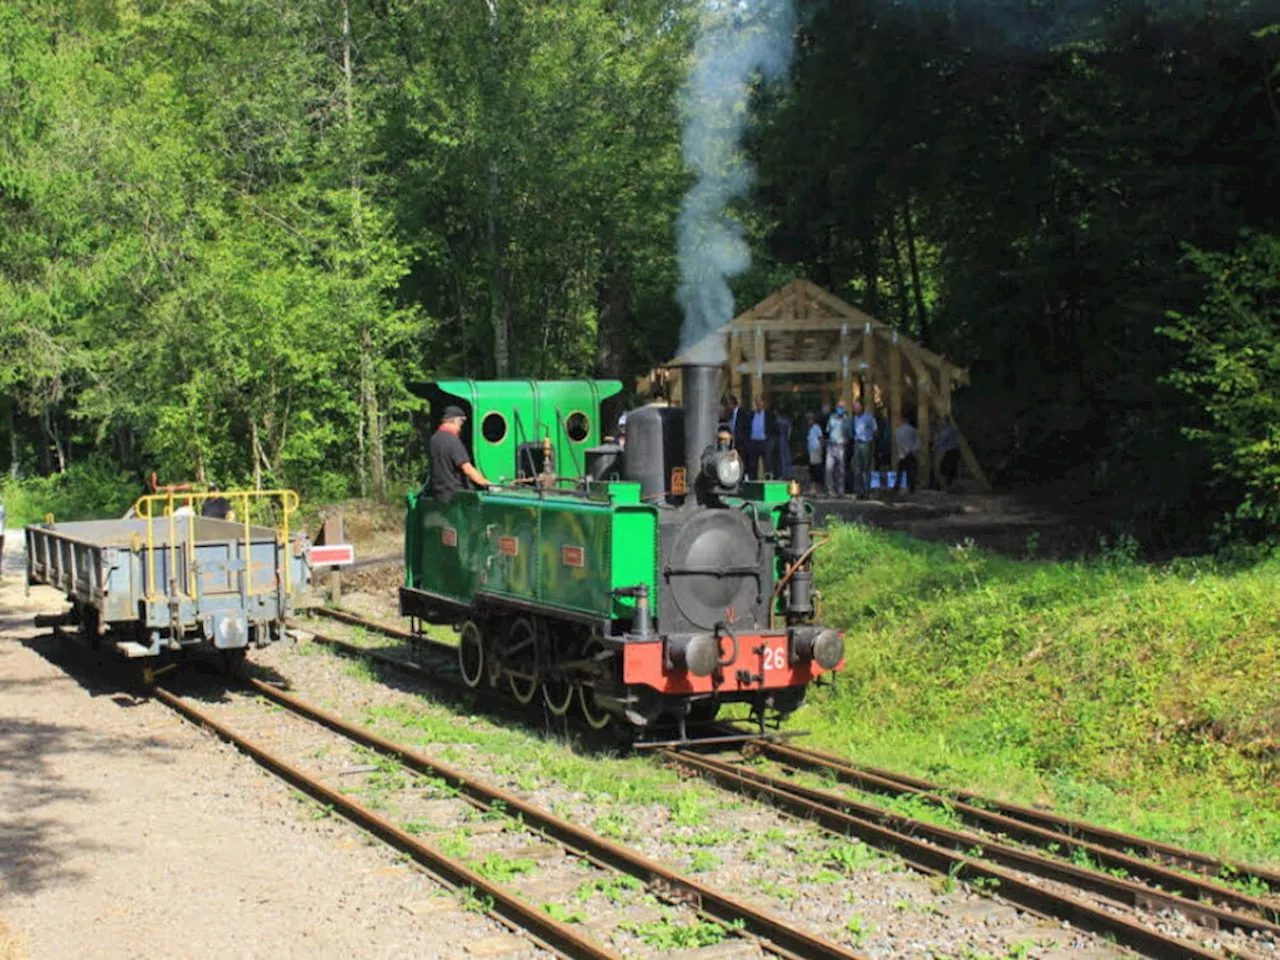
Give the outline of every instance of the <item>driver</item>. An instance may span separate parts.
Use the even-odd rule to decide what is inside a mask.
[[[462,409],[454,405],[449,405],[444,410],[440,425],[429,441],[429,453],[431,464],[430,488],[431,496],[443,503],[449,502],[458,490],[475,488],[486,489],[491,484],[474,465],[459,435],[466,417]]]

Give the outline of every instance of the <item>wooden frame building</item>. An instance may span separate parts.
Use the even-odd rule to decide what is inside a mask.
[[[895,429],[903,421],[904,409],[914,409],[921,442],[920,483],[929,483],[932,466],[932,419],[952,416],[952,394],[957,386],[970,383],[969,371],[928,350],[888,325],[803,278],[792,281],[737,317],[726,327],[727,357],[723,382],[726,390],[745,400],[762,394],[771,401],[781,392],[818,392],[824,404],[870,397],[870,408],[887,414]],[[637,390],[642,396],[660,389],[675,402],[680,397],[678,357],[637,380]],[[957,425],[961,454],[968,471],[985,487],[990,486],[970,447]],[[899,455],[895,438],[892,450],[892,465],[896,469]]]

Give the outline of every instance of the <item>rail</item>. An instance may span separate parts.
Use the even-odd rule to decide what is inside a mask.
[[[466,865],[418,839],[379,814],[295,766],[221,723],[206,711],[163,688],[155,687],[151,692],[153,696],[197,725],[205,727],[287,782],[341,813],[346,818],[418,861],[439,878],[456,888],[469,888],[484,896],[491,913],[510,926],[525,931],[541,945],[562,956],[583,960],[621,960],[618,954],[595,943],[567,925],[535,907]]]
[[[1280,922],[1280,902],[1274,903],[1244,893],[1221,882],[1226,877],[1272,893],[1280,892],[1280,877],[1275,872],[1236,861],[1225,861],[1034,809],[1013,805],[967,791],[955,791],[890,772],[855,766],[845,759],[797,745],[761,741],[752,743],[749,750],[789,768],[830,776],[861,791],[883,795],[916,797],[950,813],[971,826],[1052,852],[1059,856],[1081,856],[1107,869],[1167,890],[1177,889],[1195,900],[1259,914],[1273,923]],[[1192,873],[1179,873],[1161,864],[1172,865]]]
[[[1133,908],[1172,910],[1213,929],[1234,930],[1246,937],[1274,937],[1280,930],[1268,920],[1189,899],[1183,896],[1011,847],[988,836],[969,834],[858,803],[847,798],[684,749],[663,751],[661,755],[671,764],[732,791],[766,800],[776,807],[841,835],[854,835],[873,846],[888,850],[918,867],[999,886],[1000,896],[1029,910],[1059,918],[1152,956],[1208,960],[1221,954],[1105,908],[1028,880],[1028,876],[1054,881]],[[1251,956],[1240,950],[1231,950],[1234,956]]]

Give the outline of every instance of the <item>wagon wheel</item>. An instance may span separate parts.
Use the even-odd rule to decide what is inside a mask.
[[[522,706],[530,703],[538,691],[540,674],[540,656],[537,627],[530,619],[521,617],[514,620],[509,630],[504,655],[505,663],[504,667],[512,695]]]
[[[458,650],[459,664],[462,680],[468,688],[474,689],[480,686],[485,674],[485,655],[483,635],[475,622],[468,620],[461,626]]]
[[[607,711],[600,708],[595,699],[595,683],[589,683],[585,682],[576,686],[579,696],[579,705],[583,718],[591,729],[601,730],[608,726],[613,719],[613,715]],[[593,637],[585,645],[584,658],[591,658],[606,649],[603,643],[599,638]]]
[[[246,648],[219,650],[219,664],[220,672],[226,676],[236,676],[239,672],[246,659],[247,652]]]
[[[572,705],[576,688],[572,681],[565,675],[554,671],[554,664],[550,663],[542,678],[541,687],[544,705],[551,714],[558,717],[566,714]],[[575,647],[568,652],[576,653]],[[548,660],[555,659],[549,656]]]
[[[91,650],[99,651],[101,647],[100,619],[98,611],[95,607],[85,606],[80,609],[80,631],[83,638]]]

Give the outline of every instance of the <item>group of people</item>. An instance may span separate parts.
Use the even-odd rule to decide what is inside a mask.
[[[809,473],[809,493],[838,497],[849,495],[864,497],[870,496],[872,471],[891,462],[891,446],[895,439],[899,453],[895,488],[913,493],[917,486],[920,446],[919,430],[912,419],[903,420],[894,431],[856,400],[848,407],[842,402],[835,407],[806,413],[804,441]],[[735,446],[742,453],[748,477],[766,476],[790,481],[794,476],[791,420],[784,412],[770,409],[763,395],[756,398],[752,411],[743,410],[735,396],[729,396],[721,417],[733,434]],[[937,434],[938,475],[943,486],[949,489],[957,479],[959,462],[959,434],[950,418],[945,418]]]
[[[882,424],[856,399],[848,409],[842,401],[834,409],[824,408],[821,414],[806,413],[805,451],[807,455],[810,495],[824,491],[830,497],[870,496],[872,470],[891,459],[888,423]],[[729,396],[721,411],[721,422],[728,427],[750,478],[765,476],[789,481],[794,479],[794,455],[792,445],[792,422],[785,412],[770,409],[763,395],[756,398],[752,410],[743,409],[735,396]],[[459,489],[487,488],[491,482],[477,469],[460,435],[467,416],[460,407],[448,405],[429,446],[432,469],[427,485],[432,496],[447,503]],[[903,420],[894,433],[898,450],[897,488],[913,492],[916,488],[920,443],[919,432],[912,420]],[[944,485],[949,488],[957,478],[959,455],[959,435],[949,417],[939,431],[936,449],[940,457],[939,472]],[[617,442],[625,444],[625,415],[619,420]]]

